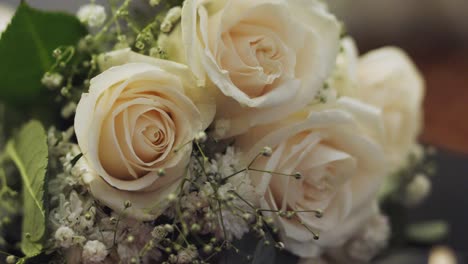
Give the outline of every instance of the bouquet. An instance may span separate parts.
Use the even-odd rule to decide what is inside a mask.
[[[425,149],[416,143],[421,128],[424,82],[416,67],[401,49],[385,47],[360,56],[353,40],[323,2],[315,0],[110,0],[104,7],[92,2],[81,7],[76,15],[37,10],[22,2],[0,38],[1,155],[0,186],[0,247],[6,263],[287,263],[363,263],[371,260],[389,245],[391,217],[381,207],[388,200],[413,206],[423,199],[430,189],[429,170],[425,163]]]

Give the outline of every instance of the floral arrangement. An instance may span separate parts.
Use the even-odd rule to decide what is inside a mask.
[[[0,84],[2,144],[0,179],[0,244],[6,263],[294,263],[363,263],[371,260],[387,247],[391,232],[389,217],[380,207],[388,199],[413,206],[423,199],[430,189],[429,170],[424,164],[425,149],[416,144],[421,125],[424,83],[418,71],[406,54],[398,48],[386,47],[360,56],[352,38],[345,33],[343,26],[328,10],[325,4],[317,0],[110,0],[104,7],[93,2],[80,8],[76,16],[36,10],[23,1],[0,38]]]

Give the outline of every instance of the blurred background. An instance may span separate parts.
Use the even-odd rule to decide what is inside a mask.
[[[468,198],[466,194],[468,190],[468,14],[468,0],[326,0],[335,14],[343,21],[350,35],[355,38],[361,53],[387,45],[395,45],[406,49],[426,78],[427,90],[425,101],[425,128],[420,140],[425,144],[435,146],[438,150],[436,157],[439,169],[432,185],[432,194],[421,206],[404,215],[413,222],[433,220],[443,220],[448,222],[451,231],[445,239],[432,244],[424,244],[412,243],[391,254],[379,263],[383,264],[404,263],[416,264],[420,263],[441,264],[468,263]],[[66,10],[74,13],[81,4],[88,2],[87,0],[29,0],[30,5],[50,10]],[[453,249],[458,256],[457,263],[448,259],[433,259],[436,252],[446,253]],[[14,9],[21,0],[0,0],[0,5],[8,5]],[[449,249],[438,247],[445,244]],[[106,0],[97,0],[99,4]],[[431,251],[433,258],[429,258]]]
[[[427,94],[425,102],[425,128],[422,138],[423,142],[434,144],[439,147],[461,153],[468,154],[468,17],[468,0],[463,0],[327,0],[330,4],[331,9],[344,21],[348,31],[357,41],[362,53],[385,45],[397,45],[408,51],[425,76],[427,83]]]

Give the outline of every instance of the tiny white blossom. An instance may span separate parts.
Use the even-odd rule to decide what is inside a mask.
[[[83,203],[80,198],[78,194],[74,191],[72,191],[69,197],[69,203],[67,219],[70,223],[75,224],[77,223],[80,218],[81,215],[84,210],[83,205]]]
[[[74,102],[70,102],[62,108],[61,112],[61,116],[66,119],[70,118],[75,112],[77,107],[77,104]]]
[[[68,248],[72,246],[73,244],[73,237],[75,236],[75,232],[70,228],[66,226],[60,226],[56,231],[54,237],[59,246],[63,248]]]
[[[165,20],[170,21],[172,23],[174,23],[178,21],[181,17],[182,12],[182,8],[178,6],[171,8],[168,12],[165,18]]]
[[[406,194],[407,192],[405,203],[409,206],[415,206],[419,204],[430,194],[431,190],[431,184],[430,180],[426,176],[422,174],[418,174],[411,182],[406,188]]]
[[[86,242],[83,248],[82,258],[85,263],[101,263],[105,259],[108,254],[108,252],[105,245],[101,242],[96,240]]]
[[[86,23],[89,27],[93,27],[91,28],[102,26],[105,21],[107,16],[106,15],[105,9],[103,6],[94,4],[88,4],[83,6],[78,10],[77,15],[78,19],[83,23]]]
[[[202,132],[197,133],[195,137],[195,141],[200,143],[204,143],[207,139],[207,135],[204,131],[200,131]]]
[[[177,256],[177,264],[185,264],[192,263],[194,259],[198,257],[198,253],[195,249],[191,248],[187,248],[179,252]]]
[[[235,176],[231,178],[224,184],[218,188],[217,195],[220,199],[229,200],[238,208],[241,208],[247,212],[252,209],[244,202],[247,201],[253,205],[257,205],[259,200],[259,199],[248,175],[248,173],[239,173]],[[243,169],[243,166],[241,160],[242,154],[238,152],[232,147],[228,147],[225,153],[216,155],[215,159],[210,162],[205,169],[207,172],[220,174],[223,177],[227,177]],[[227,237],[226,239],[231,240],[234,238],[239,239],[246,233],[249,231],[249,223],[241,216],[236,215],[228,209],[226,210],[222,210],[224,230],[221,230],[221,224],[217,225],[219,230],[216,230],[216,235],[220,237],[224,235],[224,231],[226,231]],[[214,191],[209,184],[205,184],[201,190],[202,197],[208,197],[214,194]],[[241,197],[246,201],[241,200],[231,194],[231,190]]]
[[[152,6],[156,6],[160,4],[161,0],[149,0],[149,4]]]
[[[162,32],[167,33],[171,30],[174,24],[181,18],[182,8],[180,7],[174,7],[169,10],[162,23],[160,28]]]
[[[91,230],[93,227],[95,223],[96,208],[95,207],[91,207],[89,211],[80,217],[79,223],[78,226],[81,230]]]
[[[59,88],[63,81],[63,77],[61,74],[57,73],[51,73],[47,72],[47,74],[46,72],[41,80],[41,83],[49,89],[52,90],[58,88]]]
[[[236,215],[232,212],[228,210],[222,210],[223,219],[224,225],[227,235],[227,240],[233,240],[234,238],[240,240],[244,235],[245,234],[249,232],[249,223],[242,217]],[[221,230],[218,232],[222,232]]]

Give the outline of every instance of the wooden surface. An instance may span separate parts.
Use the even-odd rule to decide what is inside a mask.
[[[425,129],[420,139],[425,143],[433,144],[441,148],[461,153],[468,154],[468,48],[463,50],[442,52],[437,56],[432,57],[424,56],[413,56],[424,76],[427,83],[427,92],[424,105],[425,113]]]

